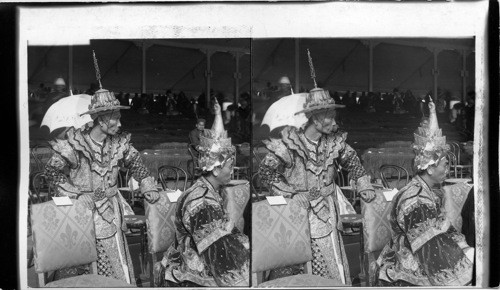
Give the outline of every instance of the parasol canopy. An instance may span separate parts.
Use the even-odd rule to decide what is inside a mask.
[[[303,113],[295,114],[303,109],[308,93],[300,93],[286,96],[273,103],[266,112],[261,125],[268,125],[271,131],[277,127],[286,126],[290,125],[299,128],[308,121],[307,116]]]
[[[53,104],[47,111],[40,126],[47,126],[52,133],[56,129],[66,127],[73,127],[76,129],[80,128],[84,125],[92,121],[90,115],[86,115],[80,116],[80,114],[88,110],[91,100],[91,96],[86,94],[82,94],[78,95],[73,95],[62,98]]]

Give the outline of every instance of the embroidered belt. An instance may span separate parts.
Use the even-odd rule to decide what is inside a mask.
[[[321,197],[324,197],[330,195],[334,192],[334,186],[337,186],[333,183],[332,183],[329,185],[321,188],[313,187],[308,190],[304,191],[297,191],[297,193],[302,192],[308,192],[308,198],[310,201],[315,200]]]

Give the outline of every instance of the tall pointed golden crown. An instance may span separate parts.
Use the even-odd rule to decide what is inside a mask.
[[[221,110],[218,110],[218,112],[215,116],[214,122],[210,130],[205,129],[203,133],[200,136],[200,147],[199,164],[203,171],[212,171],[216,166],[220,166],[224,164],[224,162],[230,158],[235,156],[236,151],[235,147],[231,143],[231,138],[228,139],[227,132],[224,128],[222,119]]]
[[[414,141],[413,145],[416,155],[414,165],[418,170],[425,170],[429,165],[436,164],[442,157],[446,155],[449,149],[449,145],[446,144],[446,137],[442,135],[442,131],[439,127],[434,104],[433,109],[430,109],[429,122],[429,128],[419,127],[416,134],[414,132]]]

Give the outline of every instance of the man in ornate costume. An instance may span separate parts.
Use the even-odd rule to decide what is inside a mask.
[[[147,201],[154,203],[159,197],[154,180],[140,158],[140,154],[130,143],[130,133],[120,133],[120,109],[128,109],[129,107],[121,106],[112,92],[101,88],[92,97],[89,111],[82,114],[90,114],[93,121],[78,130],[72,127],[66,132],[65,139],[57,139],[49,142],[55,152],[45,167],[46,174],[57,195],[83,200],[92,211],[95,225],[96,242],[98,253],[98,274],[115,278],[125,281],[130,284],[135,284],[132,262],[124,233],[127,229],[123,216],[127,206],[117,187],[118,176],[120,167],[128,168],[134,179],[140,182],[140,188]],[[65,168],[69,168],[69,178],[63,173]]]
[[[400,190],[394,199],[394,203],[391,215],[391,222],[393,233],[391,241],[384,248],[377,261],[378,270],[377,277],[379,286],[459,286],[468,285],[472,278],[474,249],[468,246],[463,235],[457,232],[442,210],[443,200],[443,193],[440,187],[447,175],[448,167],[447,153],[449,149],[446,140],[438,126],[435,107],[431,99],[429,103],[430,114],[429,127],[425,128],[420,127],[414,135],[415,141],[413,146],[416,151],[415,164],[417,168],[417,174],[409,184]]]
[[[176,241],[165,254],[163,260],[154,268],[161,280],[156,282],[156,286],[163,286],[162,282],[166,282],[166,286],[181,286],[194,287],[205,286],[209,287],[226,286],[249,286],[249,267],[250,247],[248,237],[240,232],[228,218],[223,205],[223,200],[220,194],[221,187],[225,185],[230,181],[235,157],[235,147],[231,145],[231,139],[226,137],[228,132],[224,131],[220,105],[216,102],[215,107],[216,116],[211,130],[205,130],[205,134],[200,136],[200,155],[199,160],[200,166],[203,170],[203,175],[188,189],[178,198],[175,217]],[[165,275],[160,274],[164,271]]]
[[[264,141],[269,152],[261,162],[260,171],[263,182],[269,185],[273,194],[280,195],[297,200],[309,211],[309,217],[313,255],[312,268],[312,274],[341,281],[346,285],[351,285],[348,263],[341,236],[342,226],[339,217],[339,206],[335,181],[336,173],[338,169],[336,159],[341,167],[349,172],[350,180],[356,183],[357,191],[365,201],[370,202],[374,197],[374,191],[371,185],[369,177],[360,162],[354,149],[346,143],[347,133],[338,130],[335,120],[335,108],[346,106],[335,104],[334,99],[330,97],[328,91],[316,87],[307,96],[303,110],[297,113],[304,113],[309,120],[300,129],[290,126],[285,127],[281,132],[281,139],[273,139]]]

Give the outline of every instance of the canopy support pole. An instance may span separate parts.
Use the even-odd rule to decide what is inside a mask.
[[[239,71],[239,62],[241,54],[242,53],[235,51],[237,52],[231,52],[231,53],[235,59],[235,72],[233,76],[234,76],[235,82],[235,86],[234,105],[235,103],[236,107],[239,102],[239,81],[241,78],[241,74]]]
[[[69,89],[68,93],[73,94],[72,92],[73,90],[73,47],[74,46],[70,45],[68,47],[68,91]]]
[[[438,65],[438,55],[441,50],[442,49],[435,48],[431,51],[433,51],[433,56],[434,58],[432,74],[433,74],[433,101],[436,101],[438,97],[438,78],[439,74]]]
[[[300,68],[299,61],[300,59],[299,54],[300,56],[299,49],[300,39],[296,37],[295,42],[295,93],[300,93]]]
[[[205,50],[207,60],[206,63],[207,64],[205,72],[206,82],[206,92],[205,96],[206,100],[206,108],[211,109],[209,108],[210,102],[210,90],[212,73],[211,68],[211,55],[215,52],[207,49],[206,52]]]
[[[468,73],[466,66],[467,62],[466,61],[468,52],[466,50],[462,50],[462,68],[461,72],[462,82],[462,102],[465,103],[466,99],[467,91],[466,93],[466,88]]]

